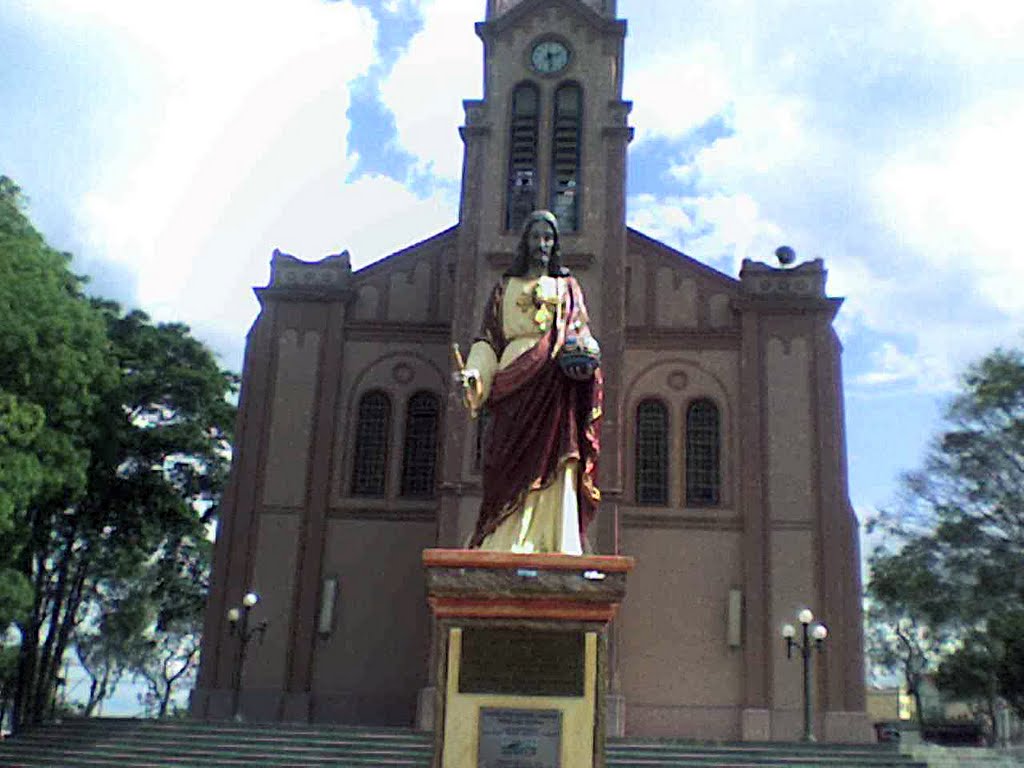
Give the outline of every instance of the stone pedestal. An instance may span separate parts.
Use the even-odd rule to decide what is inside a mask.
[[[601,768],[604,764],[605,707],[608,682],[606,630],[625,595],[626,577],[634,562],[627,557],[544,554],[529,555],[461,550],[432,549],[424,551],[428,598],[438,629],[435,712],[435,768],[488,768],[526,766],[572,768]]]

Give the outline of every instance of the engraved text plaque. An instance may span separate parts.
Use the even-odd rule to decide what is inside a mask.
[[[558,768],[560,764],[561,734],[561,713],[556,710],[537,710],[485,708],[480,710],[478,768]]]

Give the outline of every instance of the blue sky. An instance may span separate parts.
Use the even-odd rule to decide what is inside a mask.
[[[995,346],[1022,343],[1024,256],[1018,252],[1024,125],[1024,4],[1006,0],[816,0],[619,0],[619,16],[629,20],[624,94],[634,102],[628,213],[630,224],[733,276],[743,258],[767,259],[779,243],[790,243],[803,258],[825,258],[831,294],[847,297],[838,321],[844,352],[852,498],[862,516],[893,499],[899,473],[916,466],[963,366]],[[485,0],[181,0],[0,0],[0,170],[24,187],[33,219],[53,244],[74,254],[76,269],[91,276],[93,291],[147,310],[158,319],[185,321],[237,370],[246,329],[258,308],[248,287],[265,283],[274,246],[310,260],[348,248],[358,268],[455,222],[461,155],[461,101],[481,96],[480,44],[471,26],[484,14]]]

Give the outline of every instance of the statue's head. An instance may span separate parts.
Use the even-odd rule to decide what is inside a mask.
[[[505,275],[520,276],[526,275],[534,265],[546,267],[547,274],[551,276],[567,276],[569,271],[562,266],[559,242],[559,233],[557,219],[550,211],[540,210],[530,214],[524,223],[514,262]]]

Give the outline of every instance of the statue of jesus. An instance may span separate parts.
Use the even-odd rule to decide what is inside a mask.
[[[514,263],[494,287],[486,303],[480,334],[454,378],[464,389],[466,403],[474,415],[485,405],[490,414],[483,465],[483,498],[477,523],[469,544],[471,548],[527,553],[556,552],[581,555],[587,547],[586,531],[596,514],[600,493],[596,484],[603,392],[599,345],[591,334],[582,288],[561,262],[557,219],[548,211],[536,211],[526,220]]]

